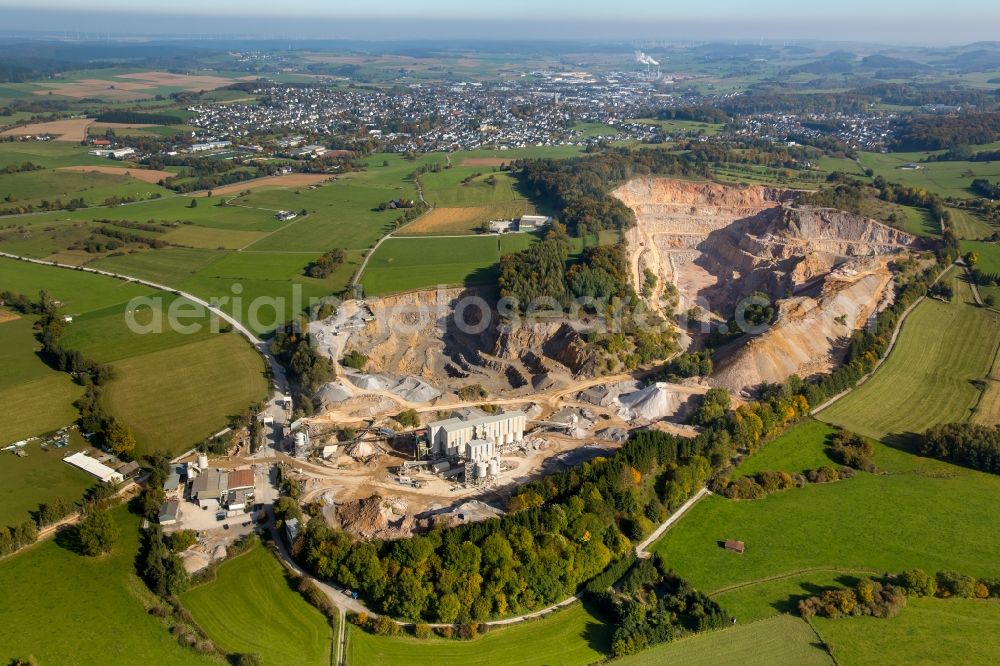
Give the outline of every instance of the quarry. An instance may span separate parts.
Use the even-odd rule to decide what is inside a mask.
[[[632,429],[651,427],[687,437],[698,433],[683,422],[710,387],[728,388],[736,402],[749,398],[759,384],[829,371],[844,354],[847,337],[893,301],[893,261],[921,247],[914,236],[854,213],[797,205],[795,191],[643,177],[623,185],[612,193],[635,212],[636,224],[625,233],[631,277],[637,286],[654,274],[656,286],[644,295],[646,305],[674,324],[683,347],[693,351],[708,345],[712,328],[731,323],[747,297],[766,298],[775,312],[770,324],[715,348],[713,374],[669,383],[653,368],[602,376],[593,350],[586,341],[587,318],[542,317],[510,327],[494,310],[495,296],[485,289],[461,288],[419,291],[343,303],[332,317],[309,324],[320,351],[336,362],[351,351],[368,359],[362,370],[338,366],[337,377],[317,391],[317,414],[292,425],[299,442],[310,442],[288,461],[305,488],[304,501],[319,501],[331,522],[363,538],[397,538],[439,524],[456,524],[502,514],[506,492],[529,479],[619,447]],[[412,412],[417,424],[401,425],[400,412]],[[486,309],[467,307],[472,302],[487,303]]]

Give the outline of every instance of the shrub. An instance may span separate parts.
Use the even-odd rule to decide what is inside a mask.
[[[414,626],[414,634],[416,638],[422,639],[426,639],[430,637],[432,632],[431,628],[428,624],[420,623]]]

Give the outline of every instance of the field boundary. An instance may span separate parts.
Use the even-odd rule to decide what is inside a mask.
[[[884,572],[877,570],[865,568],[831,567],[825,566],[811,567],[775,575],[734,584],[706,593],[709,597],[713,597],[749,587],[769,582],[791,578],[811,573],[824,573],[828,572],[837,573],[864,573],[877,575]]]
[[[886,353],[877,360],[873,369],[863,376],[853,385],[810,410],[809,415],[815,416],[859,387],[869,380],[889,357],[894,349],[903,326],[909,316],[916,307],[925,300],[927,296],[921,296],[905,310],[899,319],[891,337]],[[932,286],[952,270],[955,264],[951,264],[937,276],[930,286]]]

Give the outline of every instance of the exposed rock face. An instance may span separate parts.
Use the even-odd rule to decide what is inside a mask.
[[[695,304],[718,320],[730,318],[738,301],[754,292],[763,292],[779,304],[779,318],[770,331],[727,350],[717,365],[716,383],[738,391],[766,381],[779,381],[794,373],[805,375],[829,369],[841,352],[844,339],[878,308],[891,281],[887,258],[916,247],[917,238],[865,217],[835,210],[794,206],[795,192],[765,187],[736,187],[662,179],[638,179],[622,186],[613,193],[636,212],[637,226],[628,232],[631,268],[636,284],[642,284],[644,269],[652,270],[660,279],[650,304],[659,308],[663,282],[675,285],[679,295],[676,311],[683,312]]]
[[[594,354],[574,328],[563,320],[557,319],[519,324],[510,329],[503,327],[496,311],[489,308],[484,314],[476,307],[462,307],[480,295],[475,289],[451,289],[408,293],[368,301],[376,320],[352,332],[343,349],[357,349],[370,357],[366,371],[421,377],[436,386],[454,389],[460,386],[476,383],[482,384],[490,393],[515,390],[530,392],[532,386],[557,386],[568,383],[573,376],[593,372]],[[460,327],[456,321],[456,310],[464,314],[463,319],[470,326]],[[488,298],[476,301],[484,305]]]
[[[738,299],[760,290],[777,299],[817,278],[852,257],[895,253],[915,245],[914,237],[859,215],[826,209],[792,207],[795,192],[763,187],[729,187],[713,183],[695,183],[664,179],[638,179],[620,187],[613,194],[635,210],[638,224],[628,235],[634,281],[642,285],[642,271],[648,267],[664,281],[674,284],[679,292],[679,312],[693,305],[728,316]]]
[[[892,274],[886,267],[886,258],[854,260],[844,264],[826,277],[820,294],[816,297],[795,297],[779,301],[779,314],[776,322],[763,333],[729,348],[720,350],[711,383],[738,391],[766,382],[780,382],[792,374],[807,376],[828,371],[841,361],[845,351],[844,344],[854,329],[863,327],[884,302],[886,291],[891,289]]]

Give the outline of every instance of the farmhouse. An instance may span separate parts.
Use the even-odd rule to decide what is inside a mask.
[[[515,411],[506,413],[473,418],[456,417],[428,424],[426,445],[427,453],[434,457],[464,457],[472,460],[473,455],[485,454],[484,441],[490,445],[489,457],[493,457],[496,448],[516,443],[522,440],[526,422],[525,412]]]
[[[102,482],[106,482],[121,483],[124,479],[123,475],[82,452],[79,452],[63,458],[65,462],[90,474]]]
[[[282,210],[275,213],[275,218],[280,221],[286,221],[297,218],[297,213],[293,211],[288,211]]]

